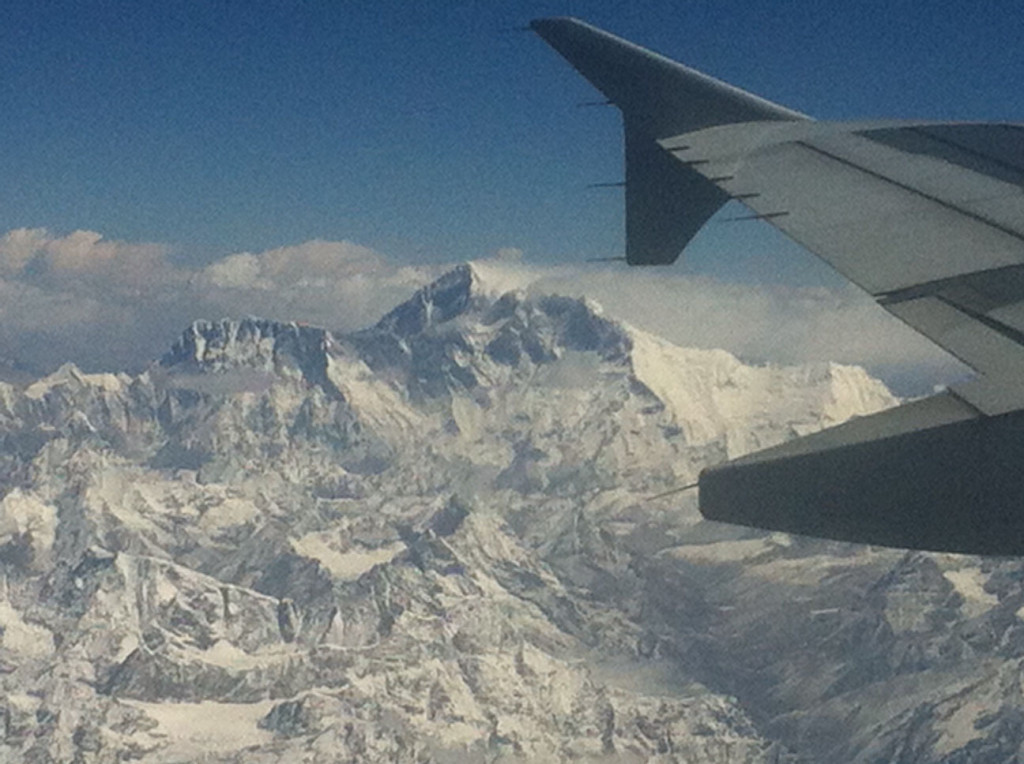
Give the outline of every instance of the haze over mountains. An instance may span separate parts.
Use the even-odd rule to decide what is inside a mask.
[[[1024,577],[1019,563],[865,548],[716,525],[700,520],[691,491],[651,501],[651,496],[691,482],[705,465],[896,404],[886,387],[859,368],[828,363],[783,367],[746,365],[725,351],[685,349],[614,320],[591,301],[513,291],[482,269],[462,265],[421,290],[367,329],[348,333],[258,319],[195,322],[143,374],[85,374],[70,364],[26,386],[0,384],[3,498],[0,502],[0,682],[4,722],[0,759],[14,761],[362,762],[595,761],[637,762],[1010,761],[1024,742],[1020,672],[1024,653]]]

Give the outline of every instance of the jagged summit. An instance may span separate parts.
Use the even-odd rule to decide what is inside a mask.
[[[417,290],[412,297],[389,312],[375,325],[374,329],[402,337],[406,337],[418,334],[431,325],[447,321],[459,315],[485,298],[480,289],[481,283],[473,266],[468,263],[458,266],[447,272],[433,282]]]
[[[292,322],[280,322],[254,317],[248,317],[240,320],[224,318],[218,321],[202,320],[194,321],[161,359],[160,365],[166,367],[186,365],[207,370],[216,370],[244,365],[268,369],[285,354],[294,358],[322,355],[326,346],[327,333],[324,329]]]
[[[247,375],[237,389],[254,389],[253,372],[262,375],[263,387],[273,378],[298,377],[333,394],[337,389],[328,372],[331,362],[363,363],[407,388],[414,399],[441,397],[456,389],[473,389],[491,375],[481,364],[512,369],[551,362],[572,351],[596,351],[604,358],[625,360],[632,345],[628,328],[603,316],[599,306],[588,300],[549,295],[527,296],[524,280],[510,270],[468,262],[452,269],[419,290],[369,328],[349,334],[333,334],[323,328],[258,318],[193,321],[156,366],[157,376],[171,378],[174,385],[194,386],[196,375]]]
[[[539,315],[567,324],[557,334],[571,349],[595,349],[600,341],[596,335],[606,338],[610,331],[621,336],[616,338],[625,341],[624,336],[628,331],[624,324],[605,317],[601,306],[589,298],[574,298],[556,295],[527,295],[529,278],[495,265],[470,262],[455,267],[415,293],[412,297],[388,313],[375,325],[356,335],[389,335],[402,340],[432,332],[445,331],[444,325],[462,318],[461,325],[467,328],[500,327],[509,321],[518,328]]]
[[[481,339],[496,362],[513,364],[525,355],[536,363],[558,357],[558,348],[570,350],[602,350],[608,355],[621,355],[629,349],[631,328],[604,315],[600,306],[593,300],[552,295],[527,296],[528,277],[498,265],[469,262],[454,267],[395,307],[371,327],[348,335],[333,335],[324,328],[249,316],[243,319],[198,320],[189,325],[158,363],[165,370],[178,373],[219,372],[242,368],[274,372],[293,366],[304,371],[323,367],[330,347],[336,351],[351,340],[374,367],[380,365],[381,345],[389,345],[400,357],[414,354],[410,339],[422,344],[428,335],[458,344],[461,337],[465,349]]]
[[[419,334],[429,327],[446,322],[468,311],[487,307],[511,292],[522,297],[532,278],[513,269],[484,261],[471,261],[454,267],[429,284],[416,291],[412,297],[389,312],[375,325],[374,329],[405,337]]]
[[[451,431],[473,431],[458,401],[466,397],[485,407],[519,389],[531,407],[533,398],[575,396],[567,411],[585,405],[596,422],[608,417],[603,408],[628,401],[691,446],[712,445],[731,457],[779,442],[789,434],[808,431],[895,403],[885,387],[856,368],[822,364],[787,368],[750,367],[725,351],[684,349],[604,315],[599,305],[587,299],[530,293],[497,266],[495,275],[476,262],[452,268],[364,331],[334,335],[321,328],[254,319],[193,322],[160,364],[160,372],[170,377],[170,386],[205,391],[259,392],[284,381],[317,388],[353,407],[354,415],[387,431],[396,415],[403,422],[420,416],[405,408],[422,406],[433,415],[451,416]],[[738,419],[757,424],[739,429],[732,423]]]
[[[218,321],[198,320],[192,323],[159,362],[159,367],[170,374],[215,373],[244,369],[286,375],[300,375],[312,384],[329,387],[326,375],[329,334],[325,329],[292,322],[280,322],[253,317],[239,320],[223,319]]]
[[[594,352],[600,360],[625,362],[632,344],[627,327],[602,315],[600,308],[590,300],[551,295],[531,295],[524,289],[525,279],[507,276],[504,270],[470,263],[454,268],[404,302],[371,327],[343,338],[360,358],[377,373],[399,382],[416,400],[443,397],[455,391],[484,389],[503,384],[508,375],[529,376],[536,367],[549,365],[571,352]]]
[[[24,388],[24,393],[28,398],[35,399],[43,398],[51,389],[61,386],[79,390],[89,388],[111,392],[118,392],[131,380],[127,374],[99,373],[89,374],[81,371],[74,363],[66,362],[50,374],[33,382]]]

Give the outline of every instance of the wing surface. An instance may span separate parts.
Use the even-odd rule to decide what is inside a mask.
[[[534,21],[532,27],[623,111],[626,134],[627,261],[633,264],[671,263],[699,227],[729,198],[739,201],[873,295],[884,308],[973,367],[980,376],[938,395],[705,470],[700,478],[700,505],[705,517],[761,527],[892,546],[989,554],[1024,554],[1024,124],[907,122],[818,122],[671,61],[571,18]],[[679,165],[676,173],[668,167],[666,156]]]
[[[819,256],[874,296],[889,311],[982,373],[985,381],[973,381],[953,390],[983,413],[998,414],[1024,407],[1024,387],[1015,381],[1024,378],[1024,290],[1024,128],[1015,125],[908,123],[854,124],[813,122],[781,124],[745,123],[711,128],[662,140],[660,145],[723,191],[740,198],[753,212]]]

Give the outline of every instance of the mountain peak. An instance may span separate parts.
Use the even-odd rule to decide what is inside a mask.
[[[189,372],[219,372],[238,369],[250,369],[279,373],[291,370],[300,374],[313,384],[326,385],[328,332],[324,329],[294,322],[280,322],[252,317],[240,320],[222,319],[218,321],[198,320],[192,323],[159,362],[160,366],[168,370]]]
[[[395,308],[383,317],[374,328],[400,337],[407,337],[419,334],[432,325],[443,323],[459,316],[472,309],[489,305],[508,293],[524,289],[530,283],[530,278],[514,269],[487,261],[471,261],[454,267],[429,284],[416,291],[412,297]]]
[[[479,296],[479,290],[473,288],[480,283],[473,267],[466,262],[445,273],[434,281],[416,291],[412,297],[396,307],[379,320],[375,328],[398,336],[409,336],[418,334],[431,325],[449,320],[465,312]]]
[[[481,296],[496,299],[510,292],[518,292],[523,291],[536,279],[533,275],[509,264],[493,260],[475,260],[467,263],[463,266],[469,269],[472,275],[472,288],[475,293]]]

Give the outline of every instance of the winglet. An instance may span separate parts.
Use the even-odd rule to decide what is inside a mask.
[[[661,148],[657,140],[713,126],[739,122],[808,119],[801,114],[734,87],[573,18],[552,18],[533,20],[529,26],[622,111],[625,125],[626,165],[626,261],[632,265],[671,264],[706,221],[730,198],[729,194]]]
[[[574,18],[560,17],[532,20],[530,27],[622,111],[633,124],[658,139],[717,125],[764,120],[804,120],[806,116],[730,85]]]

